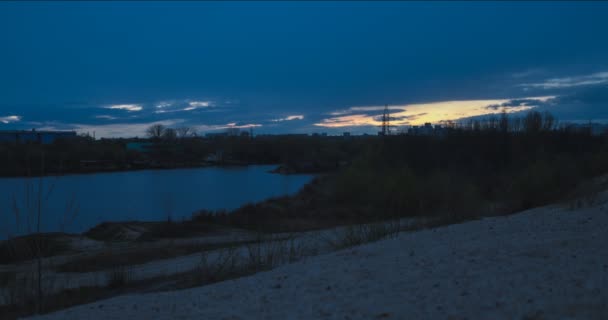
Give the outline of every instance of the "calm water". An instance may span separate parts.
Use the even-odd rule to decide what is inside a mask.
[[[27,186],[33,186],[36,200],[40,179],[43,192],[48,194],[48,201],[43,201],[42,226],[43,231],[83,232],[101,222],[108,221],[146,220],[151,221],[166,220],[170,214],[174,220],[187,218],[200,209],[233,209],[249,202],[260,201],[271,197],[294,193],[311,180],[312,175],[295,175],[287,176],[268,173],[275,166],[249,166],[245,167],[223,168],[216,167],[169,170],[154,170],[76,175],[28,179],[24,178],[0,178],[0,239],[10,235],[27,233],[27,214],[21,213],[18,225],[16,221],[14,203],[23,210],[27,202]],[[74,211],[78,212],[74,218],[69,217]]]

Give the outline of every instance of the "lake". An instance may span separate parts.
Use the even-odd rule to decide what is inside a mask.
[[[235,209],[246,203],[261,201],[272,197],[296,193],[307,183],[312,180],[313,175],[281,175],[269,173],[275,166],[269,165],[257,165],[238,167],[214,167],[166,170],[149,170],[62,176],[58,177],[30,178],[0,178],[0,238],[34,232],[35,210],[31,209],[27,215],[28,203],[32,204],[41,197],[43,205],[41,224],[44,232],[60,231],[74,233],[83,232],[104,221],[126,221],[130,220],[153,221],[167,220],[170,216],[174,221],[188,218],[195,212],[202,209]],[[21,212],[17,220],[15,206]],[[43,196],[38,198],[41,189]]]

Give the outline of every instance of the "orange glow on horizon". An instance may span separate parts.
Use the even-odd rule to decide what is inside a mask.
[[[534,102],[545,102],[556,97],[554,96],[545,96],[543,97],[534,97],[511,99],[470,100],[448,101],[429,103],[414,104],[399,106],[390,106],[391,112],[391,124],[396,126],[411,125],[420,125],[428,122],[433,123],[438,123],[442,121],[452,121],[477,116],[502,113],[503,108],[499,107],[514,100],[525,100],[527,101],[516,106],[510,106],[503,109],[510,113],[529,110],[535,107]],[[337,111],[331,113],[332,117],[327,118],[313,125],[323,127],[334,128],[358,126],[378,126],[382,124],[377,114],[368,115],[367,111],[376,111],[381,113],[384,107],[380,106],[371,106],[369,107],[352,107],[347,110]],[[499,105],[496,109],[489,106]]]

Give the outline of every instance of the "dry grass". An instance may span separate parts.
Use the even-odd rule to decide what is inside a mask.
[[[108,282],[107,286],[113,289],[126,287],[129,283],[133,281],[132,271],[127,267],[121,266],[115,268],[108,272]]]
[[[64,253],[69,250],[69,246],[67,243],[67,235],[60,233],[48,233],[44,234],[34,234],[26,236],[17,237],[0,242],[0,264],[10,264],[35,259],[37,252],[37,245],[40,244],[40,255],[43,257],[47,257]]]
[[[181,289],[200,286],[254,274],[261,271],[268,270],[279,265],[296,261],[307,255],[303,247],[297,244],[294,237],[283,238],[275,237],[268,240],[261,236],[255,241],[236,242],[228,244],[222,244],[223,248],[218,250],[212,260],[209,251],[213,249],[209,246],[205,246],[205,250],[200,250],[200,262],[198,267],[191,271],[141,280],[135,280],[133,272],[128,265],[113,264],[107,273],[107,286],[84,287],[66,290],[45,296],[44,303],[41,312],[46,313],[81,304],[88,303],[107,298],[120,294],[138,292],[149,292]],[[1,273],[0,278],[0,284],[5,285],[6,290],[1,292],[8,296],[2,298],[9,304],[0,306],[0,313],[3,319],[13,319],[34,314],[38,311],[34,306],[35,297],[26,295],[32,290],[25,290],[27,284],[22,282],[13,273]],[[122,261],[122,256],[116,260],[115,256],[102,262],[107,264]],[[93,263],[102,261],[93,259],[85,262]],[[196,246],[188,246],[188,250],[195,250]],[[81,269],[92,268],[89,264]],[[143,257],[149,259],[148,252]]]
[[[209,251],[251,243],[251,241],[235,241],[237,242],[223,243],[201,244],[175,245],[169,244],[163,247],[153,247],[137,248],[121,252],[115,252],[109,251],[91,256],[79,258],[65,263],[54,268],[58,272],[89,272],[105,270],[113,268],[117,266],[129,266],[147,263],[153,261],[172,258],[197,253],[195,252]]]
[[[350,225],[336,231],[333,238],[327,239],[327,241],[332,248],[336,250],[360,245],[366,243],[378,241],[386,238],[390,236],[397,236],[402,229],[402,226],[399,220],[394,220],[392,221],[369,224],[364,224]]]
[[[181,275],[179,281],[173,284],[169,290],[184,289],[237,278],[254,274],[262,271],[269,270],[277,266],[297,261],[310,254],[303,246],[297,244],[294,237],[276,238],[265,241],[261,239],[247,245],[245,249],[245,255],[240,255],[237,247],[226,248],[219,252],[218,257],[211,263],[207,252],[202,252],[199,266],[193,271]]]

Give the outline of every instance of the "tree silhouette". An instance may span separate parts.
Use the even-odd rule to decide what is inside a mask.
[[[175,129],[171,128],[166,128],[162,133],[162,137],[164,140],[171,141],[176,139],[177,137],[177,133]]]
[[[156,139],[156,140],[162,138],[165,133],[167,129],[164,125],[160,124],[154,124],[152,125],[146,129],[146,134],[149,138]]]
[[[194,129],[190,127],[179,127],[181,128],[176,128],[175,130],[178,138],[186,138],[195,137],[196,135],[196,133]]]

